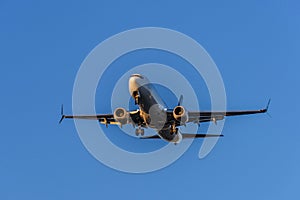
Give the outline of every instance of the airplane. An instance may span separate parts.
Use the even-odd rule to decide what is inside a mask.
[[[264,113],[268,111],[270,100],[269,100],[267,105],[264,109],[256,110],[226,111],[187,111],[185,107],[182,106],[183,96],[181,95],[175,108],[171,109],[166,107],[166,105],[162,99],[158,94],[153,84],[144,76],[140,74],[132,74],[129,79],[129,91],[135,103],[140,108],[132,111],[128,111],[124,108],[120,107],[114,110],[113,114],[80,115],[63,115],[63,104],[61,108],[61,118],[59,122],[60,123],[65,119],[76,119],[97,120],[108,127],[109,124],[122,126],[127,124],[131,124],[136,128],[135,132],[136,136],[141,135],[140,139],[161,139],[176,144],[180,143],[182,139],[191,138],[224,137],[222,134],[203,134],[197,133],[193,134],[189,133],[181,133],[178,128],[189,123],[195,123],[199,125],[204,122],[213,122],[215,123],[219,120],[223,120],[225,116],[249,115],[250,114]],[[157,134],[150,136],[144,136],[144,128],[151,128],[155,130]]]

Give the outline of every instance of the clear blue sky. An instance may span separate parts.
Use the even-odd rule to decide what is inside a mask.
[[[300,137],[298,128],[299,120],[299,66],[300,4],[296,1],[270,0],[264,1],[197,1],[177,3],[170,1],[155,3],[151,1],[102,2],[98,1],[85,1],[80,3],[72,1],[52,1],[45,3],[38,1],[4,1],[0,1],[0,70],[1,105],[0,174],[0,199],[179,199],[299,199],[300,171]],[[128,29],[145,26],[157,26],[177,30],[190,36],[202,44],[216,62],[223,77],[227,93],[228,109],[254,109],[264,107],[268,98],[272,98],[270,109],[271,119],[266,115],[261,115],[229,118],[226,122],[223,133],[225,137],[220,140],[209,156],[202,160],[198,160],[198,152],[201,140],[195,141],[191,147],[180,159],[170,166],[162,170],[146,174],[127,174],[110,169],[99,162],[90,155],[80,141],[73,122],[69,120],[58,126],[60,104],[64,102],[66,111],[71,112],[73,82],[81,62],[97,44],[112,35]]]

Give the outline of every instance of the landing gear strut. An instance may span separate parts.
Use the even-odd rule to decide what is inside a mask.
[[[172,124],[170,131],[171,135],[172,135],[178,132],[178,128],[176,128],[175,124]]]
[[[138,105],[139,103],[139,95],[138,91],[134,91],[132,95],[135,101],[135,105]]]

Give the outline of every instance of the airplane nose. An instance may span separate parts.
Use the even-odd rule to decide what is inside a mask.
[[[140,74],[133,74],[129,77],[136,77],[142,79],[144,79],[144,77]]]
[[[148,83],[149,83],[149,80],[145,77],[140,74],[132,74],[129,79],[129,89],[130,95],[134,94],[132,93],[138,91],[138,89],[139,87]]]
[[[133,93],[133,92],[137,91],[139,87],[138,82],[137,78],[138,80],[138,78],[134,76],[131,76],[129,79],[129,91],[131,96]]]

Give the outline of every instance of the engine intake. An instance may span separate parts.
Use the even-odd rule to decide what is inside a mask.
[[[178,121],[179,121],[184,124],[185,123],[188,121],[188,116],[187,112],[183,106],[176,106],[173,111],[173,117]]]
[[[129,123],[130,119],[130,117],[129,112],[128,112],[123,108],[119,107],[121,108],[116,108],[114,112],[114,119],[122,125],[125,124]]]

